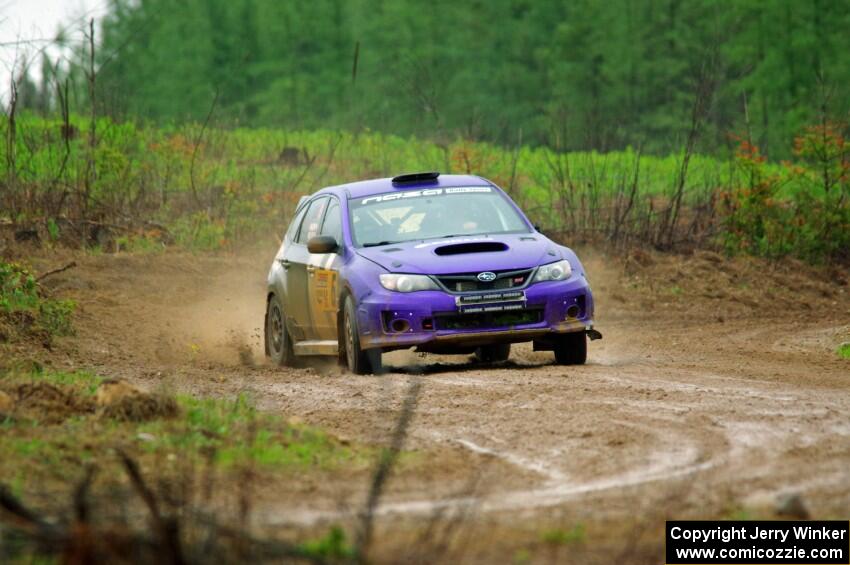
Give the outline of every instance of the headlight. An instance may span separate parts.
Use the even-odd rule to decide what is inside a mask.
[[[532,282],[555,281],[565,280],[570,277],[572,270],[571,266],[568,260],[564,260],[540,266],[537,271]]]
[[[388,290],[402,292],[410,292],[426,290],[438,290],[439,288],[433,280],[427,276],[423,275],[405,274],[380,274],[380,282],[383,287]]]

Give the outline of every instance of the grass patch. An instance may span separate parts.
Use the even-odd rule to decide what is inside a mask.
[[[361,450],[343,445],[320,430],[309,426],[289,424],[278,416],[258,411],[245,396],[241,395],[234,400],[200,399],[184,396],[177,396],[182,415],[179,419],[171,421],[154,421],[139,426],[138,431],[151,439],[142,444],[145,450],[151,452],[180,452],[184,454],[213,454],[217,464],[226,469],[249,463],[268,469],[289,470],[316,468],[331,470],[342,465],[368,463]]]
[[[116,523],[126,524],[147,511],[140,500],[139,480],[157,501],[162,512],[180,521],[180,534],[188,555],[205,555],[189,562],[249,562],[252,551],[268,560],[272,554],[312,562],[352,562],[358,558],[358,551],[341,526],[310,532],[311,537],[290,540],[253,538],[247,526],[252,507],[270,502],[269,496],[298,497],[316,496],[331,479],[366,481],[381,449],[341,441],[315,427],[290,421],[280,415],[259,411],[244,394],[230,400],[168,396],[178,406],[177,413],[142,422],[116,418],[110,410],[111,402],[153,395],[136,390],[130,384],[84,372],[29,371],[16,373],[0,372],[0,413],[0,453],[0,485],[19,500],[27,501],[46,516],[65,516],[72,492],[93,477],[86,495],[91,505],[92,526],[110,537]],[[0,561],[30,562],[39,552],[21,538],[19,547],[0,547]],[[121,540],[156,554],[157,533],[140,522],[142,528],[133,532],[133,541]],[[127,548],[109,545],[116,540],[97,536],[105,553],[131,551]],[[129,396],[108,398],[111,391],[130,391]]]
[[[23,337],[30,336],[40,337],[47,345],[53,336],[72,334],[71,316],[76,305],[73,301],[53,299],[41,288],[32,272],[26,267],[17,263],[0,262],[0,342],[9,341],[16,341]]]
[[[338,526],[333,526],[325,536],[312,540],[308,540],[298,545],[298,552],[306,558],[323,562],[338,560],[353,560],[356,556],[356,550],[348,541],[344,530]]]
[[[40,370],[33,374],[32,379],[62,387],[70,387],[86,396],[93,396],[103,380],[104,379],[94,374],[86,371],[61,372],[47,371]]]
[[[838,347],[836,351],[837,354],[841,359],[850,360],[850,342],[845,342]]]
[[[760,519],[752,510],[741,506],[735,506],[728,511],[721,519],[725,520],[742,521],[747,521]]]
[[[280,416],[258,411],[244,395],[231,400],[176,397],[179,409],[177,417],[140,422],[124,421],[113,418],[107,406],[98,405],[95,398],[102,378],[87,372],[44,372],[22,376],[10,375],[0,376],[0,387],[13,401],[13,407],[0,423],[0,476],[15,477],[22,489],[42,491],[81,473],[87,463],[96,463],[107,476],[119,464],[113,452],[117,447],[137,458],[142,466],[162,470],[163,462],[186,466],[211,465],[223,477],[235,477],[247,467],[266,476],[290,477],[306,472],[367,469],[377,452],[374,448],[345,444],[314,427],[290,423]],[[31,393],[45,391],[52,396],[34,403]]]
[[[576,543],[582,543],[585,539],[585,529],[583,524],[579,524],[568,530],[558,528],[546,530],[540,534],[540,540],[545,543],[551,545],[566,545]]]

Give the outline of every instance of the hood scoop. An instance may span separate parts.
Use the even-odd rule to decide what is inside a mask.
[[[469,242],[437,247],[434,252],[440,256],[454,255],[487,252],[499,252],[506,251],[510,248],[506,244],[499,242]]]

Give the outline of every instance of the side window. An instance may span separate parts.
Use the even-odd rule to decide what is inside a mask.
[[[339,202],[335,199],[331,199],[321,230],[321,235],[332,236],[338,243],[342,244],[342,232],[340,208]]]
[[[315,200],[310,203],[305,215],[304,220],[301,225],[296,242],[305,245],[309,239],[318,235],[322,216],[326,208],[329,198],[325,197]]]
[[[303,219],[307,206],[303,206],[294,218],[291,223],[287,230],[285,237],[286,241],[291,241],[295,239],[296,235],[302,219]]]

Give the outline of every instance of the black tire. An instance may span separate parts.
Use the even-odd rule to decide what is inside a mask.
[[[505,361],[509,358],[511,349],[511,343],[497,343],[478,347],[475,352],[475,357],[479,362],[488,363],[501,362]]]
[[[352,296],[347,296],[345,300],[340,340],[340,346],[344,348],[346,364],[349,370],[353,373],[360,375],[364,374],[377,373],[381,372],[381,351],[377,349],[364,350],[360,349],[359,329],[357,323],[356,310]]]
[[[265,329],[266,350],[274,365],[292,367],[296,365],[296,360],[293,350],[291,337],[286,327],[284,309],[277,295],[272,295],[269,301],[266,314]]]
[[[586,363],[587,351],[587,341],[584,331],[576,332],[559,335],[554,346],[554,351],[556,363],[560,365],[580,365]]]

